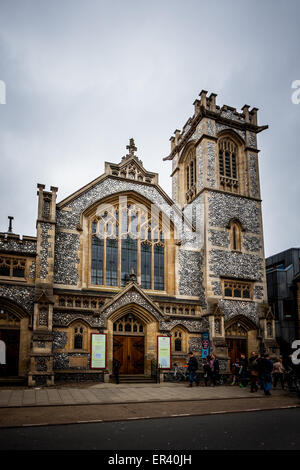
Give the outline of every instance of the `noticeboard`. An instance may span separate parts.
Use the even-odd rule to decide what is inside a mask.
[[[170,369],[171,367],[171,337],[167,336],[158,336],[157,339],[157,362],[158,366],[156,366],[160,369]]]
[[[91,336],[90,359],[90,369],[105,369],[106,367],[107,339],[107,335],[104,333],[92,333]]]

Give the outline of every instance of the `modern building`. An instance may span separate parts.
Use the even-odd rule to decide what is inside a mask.
[[[291,346],[293,341],[300,338],[300,268],[300,248],[291,248],[287,250],[266,258],[267,284],[269,304],[272,308],[275,318],[275,325],[276,339],[280,347],[281,354],[286,357],[292,352]]]
[[[162,336],[172,338],[172,361],[184,365],[189,349],[201,358],[207,345],[219,358],[222,372],[228,372],[231,360],[243,352],[267,350],[274,355],[276,351],[274,320],[267,298],[258,159],[257,134],[268,128],[257,124],[257,109],[245,105],[240,112],[229,106],[218,107],[215,94],[202,91],[194,104],[194,111],[181,130],[176,130],[172,137],[170,154],[162,160],[172,163],[172,199],[159,187],[158,174],[148,171],[136,154],[137,149],[132,138],[127,148],[128,152],[119,163],[105,163],[105,172],[64,200],[57,202],[57,187],[46,190],[44,185],[38,183],[37,237],[20,237],[10,231],[0,234],[0,341],[6,352],[6,363],[1,365],[2,374],[28,377],[29,385],[52,384],[59,378],[109,380],[113,370],[113,360],[121,361],[121,374],[150,376],[157,363],[157,339]],[[106,333],[106,368],[97,370],[91,368],[91,334]]]

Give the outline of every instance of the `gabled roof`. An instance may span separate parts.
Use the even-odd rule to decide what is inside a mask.
[[[127,145],[127,149],[129,149],[129,153],[125,156],[124,156],[119,164],[109,162],[105,162],[105,173],[101,175],[89,183],[65,198],[57,204],[57,208],[61,208],[69,203],[107,178],[112,177],[117,179],[126,180],[135,183],[150,185],[154,185],[171,206],[174,202],[163,190],[158,184],[158,174],[156,173],[147,171],[144,167],[142,162],[135,154],[136,148],[133,139],[130,139],[129,145]]]
[[[159,308],[143,290],[139,286],[136,282],[132,280],[116,295],[108,302],[103,305],[100,311],[100,316],[108,317],[117,310],[123,307],[128,304],[135,304],[143,307],[149,312],[158,320],[163,320],[164,316]]]

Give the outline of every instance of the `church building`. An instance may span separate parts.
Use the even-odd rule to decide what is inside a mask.
[[[62,201],[57,200],[58,188],[53,186],[48,191],[42,183],[37,185],[38,208],[36,237],[14,235],[11,227],[0,235],[0,376],[25,378],[29,386],[52,385],[58,380],[112,380],[114,360],[121,362],[120,375],[150,378],[160,365],[158,359],[158,337],[170,337],[172,364],[185,365],[190,349],[201,361],[205,356],[204,349],[216,355],[220,363],[221,373],[229,373],[231,362],[242,353],[250,355],[252,351],[276,353],[274,318],[268,303],[266,281],[258,158],[257,135],[268,127],[257,124],[257,109],[245,105],[240,112],[229,106],[218,107],[215,94],[202,91],[194,103],[193,115],[170,139],[170,154],[163,159],[167,165],[171,161],[172,199],[160,187],[158,174],[148,171],[132,138],[127,146],[127,153],[118,164],[105,162],[104,173]],[[106,334],[105,367],[93,368],[91,358],[92,336],[99,333]]]

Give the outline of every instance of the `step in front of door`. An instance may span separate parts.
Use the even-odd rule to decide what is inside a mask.
[[[154,378],[150,376],[140,375],[120,375],[119,378],[119,382],[122,383],[154,383],[156,382]]]

